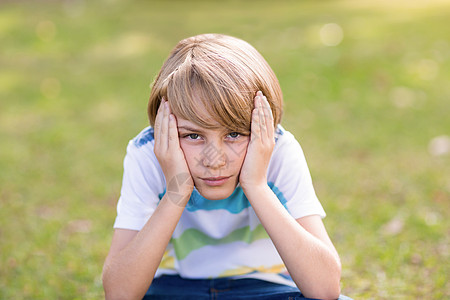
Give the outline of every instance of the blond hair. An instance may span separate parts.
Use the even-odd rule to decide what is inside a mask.
[[[212,129],[222,126],[230,130],[242,133],[249,133],[251,121],[251,113],[254,107],[253,100],[257,91],[262,91],[267,98],[272,110],[275,125],[281,121],[283,99],[281,89],[276,76],[266,61],[256,49],[243,40],[230,36],[215,34],[202,34],[185,39],[179,42],[169,55],[152,85],[151,93],[148,105],[148,114],[150,125],[154,126],[157,111],[162,98],[166,99],[169,103],[173,113],[202,127]],[[200,115],[197,107],[203,107],[209,116]]]

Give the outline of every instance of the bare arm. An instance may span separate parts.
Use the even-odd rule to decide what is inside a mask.
[[[108,299],[141,299],[147,290],[154,276],[169,241],[183,211],[183,208],[175,204],[166,197],[163,198],[152,216],[140,232],[135,231],[120,229],[115,230],[110,250],[104,265],[103,276],[103,281],[106,297]]]
[[[305,296],[313,298],[330,299],[338,299],[340,292],[340,279],[341,267],[338,255],[330,240],[319,216],[310,216],[296,220],[287,212],[271,189],[267,185],[266,173],[274,145],[274,136],[273,119],[269,104],[259,91],[255,99],[255,108],[252,115],[251,136],[240,177],[240,182],[245,194],[255,211],[261,223],[269,235],[294,281]]]
[[[335,299],[339,297],[340,291],[340,280],[341,266],[339,257],[325,230],[320,216],[316,215],[306,217],[295,220],[281,204],[274,193],[267,186],[266,190],[262,189],[253,189],[246,194],[259,219],[269,235],[283,260],[291,276],[296,284],[304,295],[311,298],[330,299]]]
[[[159,203],[152,215],[143,228],[139,231],[116,229],[112,241],[111,247],[103,268],[103,282],[105,293],[107,299],[141,299],[144,295],[151,283],[167,246],[193,189],[193,184],[184,156],[179,145],[177,128],[175,118],[170,116],[169,104],[162,102],[155,123],[155,153],[166,177],[170,179],[184,177],[179,186],[177,180],[169,180],[166,189],[166,193]]]

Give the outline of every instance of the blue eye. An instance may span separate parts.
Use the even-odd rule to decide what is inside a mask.
[[[240,134],[236,132],[232,132],[228,134],[228,136],[234,139],[239,137],[240,135]]]
[[[199,135],[194,133],[190,134],[189,134],[186,136],[193,140],[195,140],[199,138]]]

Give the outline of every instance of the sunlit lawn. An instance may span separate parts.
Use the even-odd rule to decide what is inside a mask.
[[[96,1],[8,1],[0,4],[0,299],[102,299],[101,270],[111,239],[116,204],[120,191],[123,159],[127,142],[147,125],[146,108],[150,83],[170,50],[179,39],[203,32],[219,32],[238,36],[250,42],[265,56],[278,75],[285,97],[284,127],[295,134],[303,146],[318,195],[328,214],[325,223],[343,261],[342,292],[356,299],[441,299],[450,296],[449,274],[450,232],[450,141],[450,4],[443,1],[365,1]]]

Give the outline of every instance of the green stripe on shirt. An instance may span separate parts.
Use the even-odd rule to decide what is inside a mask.
[[[251,230],[249,226],[243,227],[235,230],[225,237],[219,239],[211,237],[200,231],[193,228],[185,230],[182,235],[175,239],[173,237],[171,241],[174,248],[177,259],[181,260],[188,256],[193,251],[201,248],[205,246],[211,246],[225,244],[240,241],[249,244],[257,240],[269,238],[263,226],[260,223],[257,227]]]

